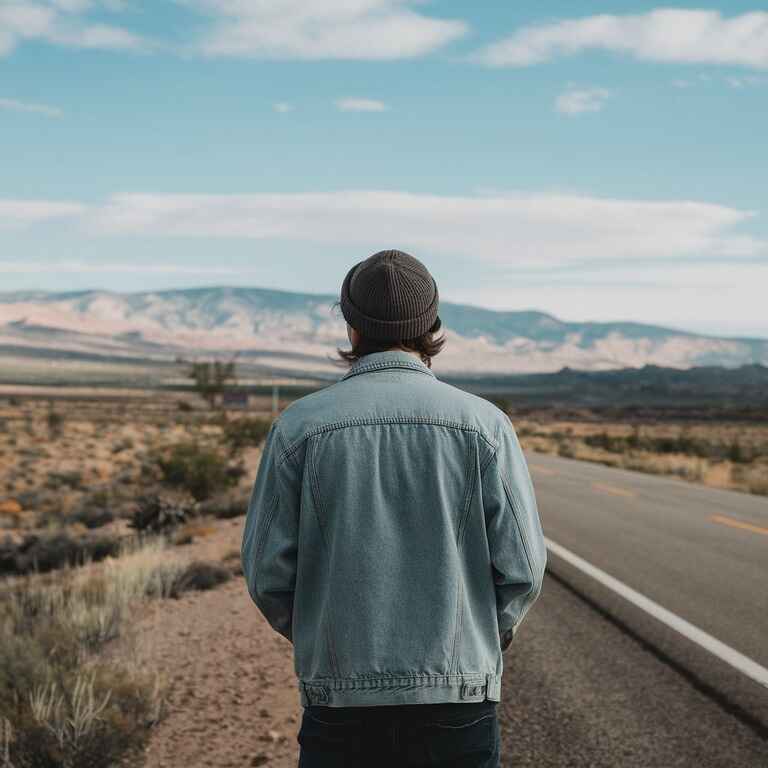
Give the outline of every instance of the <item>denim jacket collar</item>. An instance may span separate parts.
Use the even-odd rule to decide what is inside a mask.
[[[340,380],[362,373],[390,368],[408,368],[423,372],[436,379],[435,373],[424,363],[413,354],[404,350],[394,349],[366,354],[354,362]]]

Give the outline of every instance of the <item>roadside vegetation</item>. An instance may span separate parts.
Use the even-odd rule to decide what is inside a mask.
[[[216,588],[240,574],[239,556],[218,557],[212,551],[187,546],[212,536],[219,521],[245,515],[252,478],[272,419],[210,411],[207,401],[174,397],[140,404],[84,401],[75,404],[20,398],[0,398],[0,767],[5,768],[106,768],[110,766],[139,766],[151,730],[163,717],[168,684],[161,673],[136,657],[136,622],[148,602],[179,598],[189,592]]]
[[[600,463],[604,465],[656,474],[676,476],[693,482],[760,495],[768,495],[768,423],[734,423],[713,421],[681,422],[648,421],[644,423],[623,423],[600,419],[586,412],[582,418],[558,418],[542,412],[532,415],[511,415],[523,447],[528,450]]]

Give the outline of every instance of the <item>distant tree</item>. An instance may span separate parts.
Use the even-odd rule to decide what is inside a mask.
[[[211,408],[216,407],[216,399],[221,396],[236,379],[236,353],[229,361],[188,361],[177,357],[177,362],[186,366],[186,375],[194,381],[195,389],[208,403]]]

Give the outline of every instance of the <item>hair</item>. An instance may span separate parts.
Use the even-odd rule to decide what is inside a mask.
[[[445,334],[435,338],[435,334],[441,326],[441,322],[438,318],[433,325],[426,333],[414,338],[402,340],[398,342],[384,341],[368,338],[360,334],[357,345],[353,345],[352,350],[344,350],[337,348],[338,359],[334,359],[334,362],[350,365],[366,354],[398,348],[419,353],[422,362],[431,368],[431,359],[441,351],[446,341]],[[340,306],[340,301],[333,303],[333,307]]]

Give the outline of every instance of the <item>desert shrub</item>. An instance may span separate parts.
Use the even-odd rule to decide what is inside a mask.
[[[100,561],[107,557],[117,555],[120,549],[119,539],[111,536],[82,536],[76,537],[64,531],[51,533],[31,533],[25,536],[20,543],[15,543],[9,538],[0,543],[0,575],[23,575],[35,572],[43,573],[69,566],[81,565],[87,561]]]
[[[193,505],[182,500],[167,497],[161,494],[154,493],[143,495],[138,499],[128,526],[141,533],[148,532],[157,533],[166,532],[187,521],[194,513]]]
[[[231,570],[218,563],[202,561],[192,561],[176,579],[171,596],[177,597],[185,591],[194,590],[202,591],[212,589],[233,578]]]
[[[62,413],[54,410],[52,400],[49,404],[49,407],[46,418],[50,439],[58,439],[61,435],[63,431],[64,417]]]
[[[164,482],[168,485],[185,489],[198,501],[210,498],[214,493],[235,485],[242,474],[242,468],[230,467],[227,461],[215,450],[201,446],[193,442],[174,444],[169,456],[158,455],[157,462]]]
[[[557,452],[559,456],[567,458],[576,458],[576,452],[574,447],[571,442],[565,439],[558,441]]]
[[[217,528],[211,525],[205,525],[198,523],[188,523],[175,532],[171,539],[174,544],[178,546],[182,546],[190,544],[197,538],[203,538],[211,535],[215,533]]]
[[[200,503],[198,507],[199,514],[212,516],[218,519],[229,519],[244,515],[247,511],[249,500],[248,496],[236,493],[221,494]]]
[[[64,485],[74,490],[81,489],[83,481],[82,473],[76,470],[63,472],[51,472],[48,477],[45,484],[47,488],[56,490]]]
[[[246,447],[257,447],[261,445],[266,437],[273,421],[268,418],[240,418],[223,423],[224,438],[232,453],[236,453]]]
[[[226,553],[222,559],[222,563],[228,568],[234,576],[239,576],[243,575],[241,551],[238,549],[233,549]]]
[[[130,438],[126,438],[115,443],[112,447],[112,453],[115,454],[128,450],[132,449],[134,446],[134,441]]]
[[[73,512],[67,517],[67,521],[71,523],[80,523],[84,525],[89,529],[95,529],[108,524],[115,519],[115,515],[110,509],[88,505],[82,505]]]
[[[125,544],[122,557],[88,569],[69,571],[49,585],[39,577],[24,579],[7,589],[0,604],[0,723],[5,722],[5,764],[14,768],[107,768],[134,754],[138,760],[148,738],[150,726],[161,717],[164,694],[161,678],[152,671],[113,660],[108,662],[100,654],[106,643],[122,634],[134,602],[148,596],[169,596],[183,565],[167,551],[161,541],[154,541],[136,550]]]

